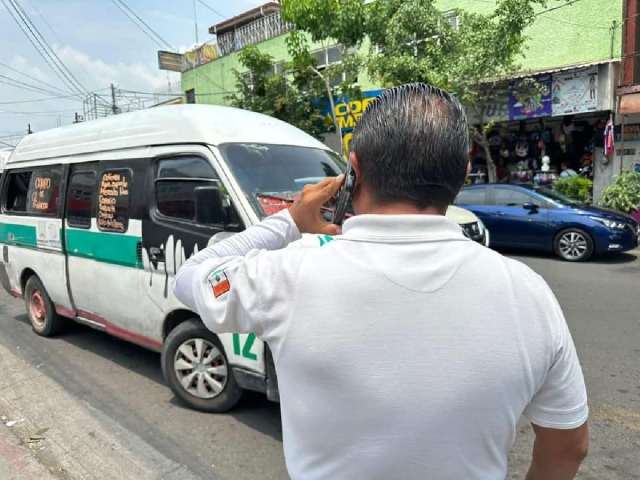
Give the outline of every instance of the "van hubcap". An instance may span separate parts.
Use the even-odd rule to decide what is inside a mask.
[[[30,303],[31,317],[33,322],[39,326],[43,326],[45,322],[46,318],[46,310],[44,300],[42,295],[40,291],[36,290],[32,293]]]
[[[568,259],[577,259],[583,256],[587,250],[588,246],[587,239],[581,234],[577,232],[567,232],[559,239],[559,248],[562,255]]]
[[[221,351],[212,343],[200,337],[183,342],[177,350],[174,359],[174,370],[181,385],[187,392],[196,397],[204,399],[214,398],[224,390],[228,379],[228,367]]]

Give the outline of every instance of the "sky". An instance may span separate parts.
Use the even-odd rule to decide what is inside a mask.
[[[83,114],[83,104],[56,75],[18,26],[6,8],[10,2],[19,4],[52,49],[86,91],[109,95],[109,87],[112,83],[122,89],[152,93],[180,80],[180,74],[158,70],[157,62],[158,45],[145,35],[115,4],[115,0],[0,0],[0,114],[0,148],[16,143],[27,130],[29,123],[33,132],[70,124],[76,112]],[[194,0],[121,0],[176,51],[185,52],[195,45]],[[196,0],[196,11],[198,41],[203,43],[215,39],[207,32],[210,26],[262,4],[268,0]],[[34,86],[49,92],[32,91]],[[21,88],[16,86],[16,81],[21,82]]]

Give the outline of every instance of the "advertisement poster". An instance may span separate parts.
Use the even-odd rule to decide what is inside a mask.
[[[560,72],[553,75],[552,84],[552,116],[558,116],[572,114],[583,113],[597,110],[598,67],[591,67],[591,68],[575,70],[567,72]]]
[[[342,133],[345,150],[348,151],[353,129],[362,115],[368,104],[381,94],[384,90],[363,91],[363,99],[350,101],[345,97],[335,98],[335,108],[334,112]],[[333,122],[330,104],[327,100],[325,111],[328,122]]]
[[[511,81],[510,85],[509,104],[509,116],[510,120],[519,120],[539,117],[550,116],[552,112],[551,95],[551,86],[552,80],[551,75],[539,75],[541,76],[532,77]]]

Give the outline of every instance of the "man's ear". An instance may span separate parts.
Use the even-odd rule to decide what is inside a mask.
[[[470,161],[469,160],[467,168],[466,177],[465,179],[468,178],[471,173],[472,169],[472,165]]]
[[[351,151],[349,155],[349,161],[351,162],[356,178],[356,186],[359,182],[360,177],[360,169],[357,156],[355,152]]]

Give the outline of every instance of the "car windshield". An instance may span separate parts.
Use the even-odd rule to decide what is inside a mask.
[[[287,145],[255,144],[224,144],[219,147],[221,153],[250,202],[261,217],[273,214],[287,207],[290,202],[283,202],[278,198],[295,199],[306,184],[314,184],[329,176],[336,176],[346,171],[346,161],[336,153],[328,150]]]
[[[536,188],[535,192],[545,197],[555,203],[565,206],[578,206],[582,204],[581,202],[577,201],[559,193],[550,189],[546,188]]]

